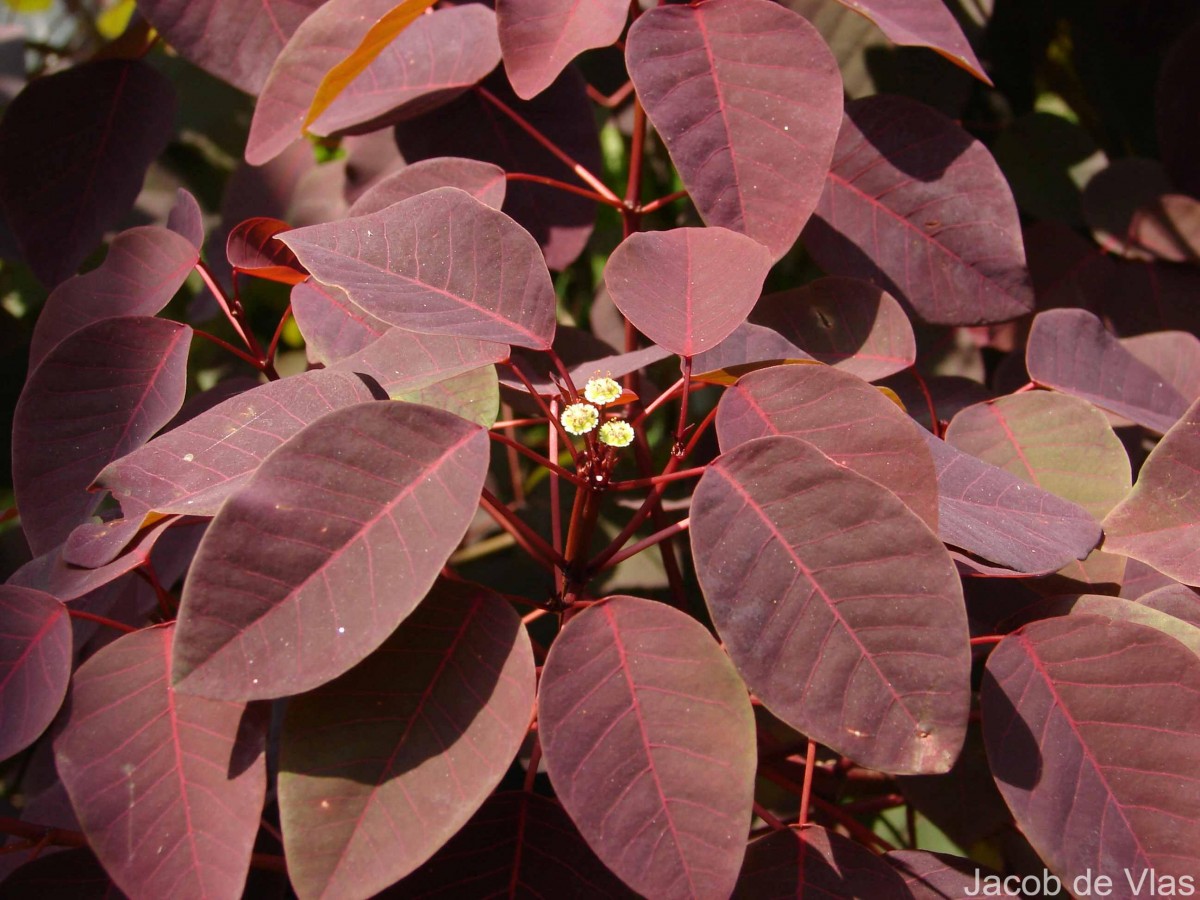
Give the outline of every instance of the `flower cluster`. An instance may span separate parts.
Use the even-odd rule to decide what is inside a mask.
[[[609,377],[596,377],[589,380],[585,386],[583,396],[589,402],[578,402],[568,405],[562,412],[560,420],[565,430],[572,435],[587,435],[599,426],[598,440],[607,445],[618,448],[626,447],[633,441],[634,433],[632,426],[623,419],[613,418],[606,421],[601,425],[599,407],[615,402],[622,396],[623,390],[619,383]]]

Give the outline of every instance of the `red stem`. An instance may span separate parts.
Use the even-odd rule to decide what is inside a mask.
[[[505,530],[537,561],[552,571],[556,567],[565,568],[566,563],[562,555],[556,551],[525,523],[517,517],[485,488],[481,495],[481,507]]]
[[[624,481],[612,482],[609,486],[615,490],[629,490],[655,486],[659,484],[681,480],[692,477],[699,477],[707,470],[707,466],[702,466],[643,478]]]
[[[1006,635],[988,635],[971,638],[969,641],[970,646],[994,645],[1003,640]]]
[[[254,349],[239,319],[235,314],[230,300],[207,265],[202,261],[198,260],[195,266],[196,271],[209,289],[213,294],[226,317],[235,331],[245,344],[247,348],[253,351]]]
[[[933,398],[924,379],[914,366],[909,370],[916,381],[925,399],[931,418],[931,430],[934,435],[940,438],[944,436],[943,434]]]
[[[576,465],[579,463],[578,452],[558,417],[554,416],[545,401],[521,370],[519,366],[510,359],[505,363],[508,367],[521,382],[552,425],[560,434]]]
[[[72,608],[68,608],[68,614],[72,618],[90,621],[130,634],[134,633],[140,630],[139,628],[101,616]]]
[[[597,192],[566,183],[549,177],[526,173],[507,173],[505,177],[509,181],[523,181],[536,183],[581,196],[598,203],[604,204],[614,208],[621,209],[622,205],[619,200],[614,200],[601,195]]]
[[[612,556],[604,565],[604,569],[610,568],[650,547],[663,542],[687,530],[690,524],[690,518],[685,518],[660,530]]]
[[[488,434],[490,438],[505,445],[526,456],[535,462],[576,485],[582,484],[582,480],[575,474],[533,450],[499,432],[489,431]]]
[[[800,800],[798,822],[801,826],[807,823],[810,803],[812,795],[812,786],[815,769],[816,743],[809,739],[806,750],[805,773]]]
[[[785,831],[789,830],[787,825],[759,803],[753,802],[753,812],[775,831]]]
[[[194,329],[194,333],[198,336],[206,339],[218,346],[231,353],[248,363],[260,371],[264,370],[261,362],[245,352],[237,348],[220,338],[200,329]]]
[[[643,214],[649,214],[669,204],[681,199],[687,198],[690,193],[686,190],[681,190],[652,201],[639,208],[639,211]]]

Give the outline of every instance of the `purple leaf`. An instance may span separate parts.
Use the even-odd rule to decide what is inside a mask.
[[[733,896],[742,900],[778,900],[809,897],[866,898],[873,900],[909,900],[902,878],[876,855],[855,841],[811,824],[799,832],[790,830],[772,833],[751,843],[746,851],[746,860]]]
[[[1141,560],[1180,582],[1200,587],[1200,470],[1196,467],[1200,454],[1200,400],[1197,400],[1166,434],[1143,464],[1133,490],[1104,520],[1105,548]]]
[[[557,795],[593,851],[631,888],[650,897],[728,897],[741,865],[750,818],[755,763],[753,715],[744,685],[709,633],[693,619],[663,604],[619,595],[604,600],[571,619],[557,637],[545,662],[539,689],[539,727],[545,762]]]
[[[305,339],[307,352],[311,360],[328,366],[345,357],[362,351],[392,327],[353,304],[342,289],[328,286],[310,278],[293,287],[291,294],[291,306],[297,325]]]
[[[746,375],[721,398],[716,423],[721,449],[727,451],[751,439],[771,435],[788,435],[802,439],[837,463],[891,490],[933,530],[938,526],[938,500],[935,485],[935,471],[920,428],[880,391],[854,376],[823,366],[791,366],[774,368]]]
[[[1020,573],[1048,575],[1074,560],[1084,558],[1099,541],[1102,533],[1096,519],[1081,507],[1031,485],[1016,476],[953,447],[929,433],[924,434],[936,468],[939,499],[938,533],[943,541]]]
[[[970,859],[922,850],[898,850],[885,854],[884,859],[900,873],[911,896],[911,900],[946,900],[952,898],[971,896],[982,892],[979,884],[981,880],[997,874]]]
[[[480,897],[568,897],[584,900],[635,897],[597,858],[558,803],[533,793],[521,791],[496,794],[485,803],[474,817],[434,857],[383,897],[426,898],[457,895]]]
[[[702,475],[692,501],[690,534],[698,578],[716,629],[749,687],[775,715],[804,734],[869,767],[902,774],[945,772],[951,767],[965,737],[969,693],[969,656],[967,623],[958,576],[946,550],[925,524],[889,490],[841,466],[798,437],[774,436],[749,441],[719,456]]]
[[[8,107],[0,127],[0,197],[7,219],[27,262],[44,284],[51,288],[70,276],[95,248],[104,233],[115,226],[132,207],[150,163],[161,153],[173,132],[175,103],[171,82],[145,62],[113,59],[83,64],[31,82]]]
[[[772,261],[766,249],[756,241],[723,227],[681,228],[663,232],[639,232],[625,239],[610,256],[605,271],[605,282],[612,299],[623,314],[652,341],[678,355],[691,357],[716,346],[743,322],[755,304]]]
[[[455,188],[440,188],[392,205],[381,212],[292,231],[280,236],[319,281],[342,288],[354,303],[385,322],[415,331],[449,334],[547,350],[555,330],[555,293],[541,253],[531,236],[508,217]]]
[[[1033,303],[1016,207],[1004,176],[984,146],[943,115],[915,101],[897,96],[876,96],[848,103],[833,162],[815,215],[804,234],[805,245],[819,264],[829,272],[869,279],[911,305],[923,320],[937,324],[976,324],[1008,320],[1032,311]]]
[[[378,181],[356,199],[348,212],[351,217],[377,212],[392,204],[440,187],[455,187],[468,193],[489,207],[499,210],[505,200],[506,184],[504,171],[494,164],[471,159],[452,157],[438,157],[414,163]]]
[[[630,6],[622,0],[497,0],[499,40],[508,77],[517,95],[526,101],[547,88],[573,59],[585,50],[609,46],[621,36]]]
[[[446,104],[489,74],[501,60],[495,14],[485,6],[470,4],[438,10],[428,15],[420,15],[396,37],[364,71],[346,86],[336,98],[309,126],[313,134],[324,135],[368,132],[423,114]]]
[[[241,0],[141,0],[138,9],[174,48],[190,60],[212,74],[251,94],[257,94],[265,83],[272,64],[301,21],[322,4],[323,0],[262,0],[256,3],[246,3]]]
[[[1172,638],[1144,626],[1082,614],[1032,623],[1002,641],[989,656],[981,694],[983,730],[995,779],[1020,828],[1050,869],[1065,881],[1088,871],[1110,877],[1114,885],[1127,886],[1126,874],[1134,880],[1195,873],[1200,860],[1200,829],[1194,811],[1200,803],[1200,787],[1194,775],[1200,760],[1200,660]]]
[[[248,273],[256,277],[295,286],[305,280],[308,276],[292,251],[278,239],[278,235],[292,228],[285,221],[269,217],[255,217],[243,221],[233,228],[226,241],[226,258],[235,271]]]
[[[176,200],[169,213],[166,223],[167,229],[185,238],[199,251],[203,248],[205,232],[203,214],[195,197],[183,187],[177,189]],[[113,252],[110,246],[109,255]]]
[[[354,375],[316,371],[263,385],[235,396],[109,465],[96,477],[96,486],[109,489],[123,505],[130,499],[137,506],[159,512],[213,516],[226,498],[239,489],[268,455],[305,426],[333,410],[372,399],[370,388]]]
[[[310,690],[345,672],[376,649],[426,594],[473,517],[486,472],[490,443],[483,429],[446,412],[412,404],[370,402],[335,411],[314,422],[270,455],[245,485],[222,506],[200,546],[182,595],[173,682],[189,692],[221,697],[255,698],[278,697]]]
[[[767,246],[774,262],[791,248],[817,204],[839,131],[843,84],[834,58],[814,27],[794,12],[762,0],[712,0],[700,5],[660,6],[642,15],[630,29],[626,44],[627,65],[636,90],[705,223],[740,231]]]
[[[395,0],[331,0],[319,5],[296,26],[272,65],[263,85],[255,109],[245,151],[245,161],[258,167],[271,160],[301,138],[306,115],[321,81],[330,70],[353,52],[372,26],[396,5]]]
[[[1189,402],[1200,397],[1200,339],[1191,333],[1180,331],[1160,331],[1121,339],[1121,344],[1138,359],[1159,373]]]
[[[72,635],[66,608],[55,597],[43,592],[10,585],[0,585],[0,705],[4,710],[5,727],[0,735],[0,760],[6,760],[32,743],[48,726],[62,703],[71,674],[72,660]]]
[[[945,440],[955,448],[1002,469],[1009,474],[1084,508],[1098,523],[1127,494],[1132,483],[1128,454],[1108,423],[1104,414],[1082,400],[1055,392],[1037,391],[1008,396],[969,407],[956,415],[945,434]],[[1059,573],[1082,583],[1119,583],[1124,567],[1124,559],[1096,551],[1085,562],[1070,561]],[[1093,535],[1089,528],[1084,539]]]
[[[1031,378],[1038,383],[1081,398],[1160,433],[1166,433],[1186,410],[1189,403],[1159,373],[1136,358],[1088,311],[1076,309],[1056,309],[1040,313],[1033,321],[1026,349],[1026,363]]]
[[[941,0],[837,0],[842,4],[870,20],[893,42],[900,45],[929,47],[987,84],[992,85],[954,17]]]
[[[405,390],[394,389],[388,393],[391,399],[428,406],[447,411],[489,429],[496,422],[500,404],[499,383],[494,365],[486,365],[430,384]]]
[[[134,896],[198,896],[240,898],[266,790],[265,748],[267,719],[264,708],[179,694],[169,684],[174,626],[168,624],[124,636],[89,659],[75,673],[64,726],[54,742],[56,764],[89,843],[111,877],[125,892]]]
[[[1200,628],[1200,590],[1171,582],[1137,597],[1136,602],[1178,618]]]
[[[181,286],[199,258],[199,251],[186,238],[158,226],[141,226],[121,233],[113,240],[103,263],[85,274],[71,277],[53,290],[37,320],[30,349],[29,373],[33,371],[45,356],[67,336],[96,321],[121,316],[153,316],[163,309]]]
[[[880,379],[910,367],[916,360],[916,346],[911,324],[899,303],[887,292],[867,282],[851,278],[829,277],[819,279],[800,288],[763,296],[749,316],[751,322],[772,328],[816,359],[868,381]]]
[[[478,93],[472,92],[426,116],[397,124],[396,142],[405,159],[413,162],[447,156],[467,157],[497,164],[504,171],[537,175],[582,185],[573,171]],[[522,101],[514,95],[502,71],[494,73],[481,86],[592,173],[602,169],[595,121],[583,78],[570,66],[552,86],[531,101]],[[553,270],[565,269],[581,254],[590,235],[597,208],[592,200],[540,184],[518,181],[508,187],[503,210],[533,235],[544,253],[546,264]]]
[[[1140,603],[1112,596],[1097,594],[1081,594],[1077,595],[1061,595],[1043,599],[1022,609],[1002,625],[1003,630],[1013,630],[1026,623],[1060,616],[1097,615],[1110,619],[1130,622],[1157,630],[1172,637],[1200,657],[1200,628],[1170,614]]]
[[[289,703],[281,740],[279,803],[290,880],[300,896],[367,896],[390,885],[420,866],[464,825],[500,781],[523,743],[534,702],[535,678],[532,648],[519,616],[504,599],[484,587],[442,580],[382,646],[348,673]]]
[[[584,383],[590,378],[601,374],[616,379],[665,359],[671,355],[665,348],[655,345],[628,353],[594,356],[611,348],[584,332],[578,332],[566,327],[559,327],[556,332],[555,350],[570,368],[571,379],[577,384]],[[547,375],[539,374],[527,365],[528,356],[517,350],[511,355],[514,362],[521,361],[521,369],[539,394],[546,396],[557,396],[560,390]],[[527,392],[524,384],[506,370],[501,377],[501,383],[519,392]],[[582,334],[587,335],[582,350],[563,339],[569,336],[577,337]],[[582,356],[584,361],[576,362]]]
[[[961,376],[921,376],[917,373],[910,371],[892,376],[882,381],[879,385],[893,391],[915,421],[927,430],[932,430],[932,418],[935,413],[940,423],[945,423],[963,408],[993,398],[993,393],[987,387],[970,378]]]
[[[717,347],[698,354],[693,361],[693,380],[710,384],[731,385],[748,373],[775,366],[805,364],[818,365],[820,364],[776,330],[746,321],[742,323]]]
[[[176,413],[183,401],[191,328],[174,322],[146,317],[121,317],[96,322],[73,333],[49,353],[25,384],[14,415],[13,479],[24,530],[33,554],[40,555],[64,542],[75,526],[88,519],[101,497],[87,492],[88,486],[104,466],[139,447]]]
[[[1116,159],[1088,181],[1081,198],[1084,217],[1093,237],[1102,248],[1114,254],[1137,258],[1150,259],[1153,255],[1138,247],[1133,239],[1132,227],[1135,215],[1141,206],[1152,203],[1171,190],[1171,185],[1160,161],[1140,158]]]

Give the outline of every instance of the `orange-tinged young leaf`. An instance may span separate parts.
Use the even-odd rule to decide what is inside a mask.
[[[303,124],[305,129],[320,116],[349,84],[362,73],[397,36],[432,5],[435,0],[403,0],[373,25],[353,52],[327,73],[319,84]]]

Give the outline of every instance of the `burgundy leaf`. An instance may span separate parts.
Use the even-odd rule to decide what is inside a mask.
[[[455,187],[468,193],[489,207],[499,210],[505,200],[506,184],[504,171],[494,164],[471,159],[452,157],[439,157],[417,162],[381,179],[360,195],[350,208],[349,215],[356,216],[377,212],[392,204],[440,187]]]
[[[256,105],[245,150],[245,160],[252,165],[261,166],[277,156],[302,136],[305,117],[322,80],[328,72],[356,49],[371,27],[397,4],[394,0],[329,0],[318,6],[296,26],[269,70]]]
[[[1062,595],[1043,599],[1024,608],[1003,624],[1004,630],[1014,630],[1021,625],[1034,621],[1069,615],[1098,615],[1110,619],[1130,622],[1152,628],[1172,637],[1200,657],[1200,628],[1167,613],[1143,604],[1112,596],[1097,594],[1080,594],[1076,595]]]
[[[376,213],[285,233],[280,239],[291,248],[319,281],[342,288],[354,303],[385,322],[424,333],[443,333],[547,350],[555,330],[555,293],[541,253],[530,235],[503,213],[493,210],[457,188],[442,188],[410,198]]]
[[[383,644],[347,674],[289,703],[281,740],[279,800],[288,868],[293,887],[304,897],[365,897],[390,885],[420,866],[464,825],[500,781],[524,740],[534,703],[535,678],[532,648],[519,616],[504,599],[484,587],[443,580]]]
[[[867,282],[851,278],[829,277],[819,279],[800,288],[763,296],[750,315],[751,322],[772,328],[816,359],[870,382],[909,368],[916,360],[916,346],[911,324],[899,303],[887,292]]]
[[[125,900],[125,896],[113,883],[92,852],[86,848],[81,847],[45,854],[17,868],[4,882],[0,891],[6,900],[117,900]]]
[[[571,619],[556,638],[544,665],[539,692],[539,729],[546,766],[560,801],[598,857],[635,891],[656,898],[729,896],[741,864],[750,818],[755,762],[754,719],[744,685],[709,633],[693,619],[663,604],[619,595],[605,600]]]
[[[166,223],[167,229],[185,238],[199,251],[203,248],[205,233],[203,214],[196,199],[189,191],[182,187],[177,189],[176,200],[169,213]],[[109,252],[110,256],[112,252],[111,246]]]
[[[773,261],[783,256],[792,246],[816,206],[838,134],[842,104],[842,84],[836,61],[815,28],[799,15],[765,0],[713,0],[699,5],[660,6],[643,14],[630,29],[626,43],[627,65],[638,95],[706,224],[734,229],[767,246]]]
[[[957,22],[941,0],[838,0],[844,5],[867,18],[880,28],[888,38],[897,44],[929,47],[989,85],[991,81],[985,73]]]
[[[517,95],[528,100],[548,87],[574,58],[585,50],[609,46],[621,36],[629,10],[629,4],[621,0],[497,0],[499,40],[508,77]]]
[[[306,427],[267,458],[242,488],[224,503],[202,541],[183,592],[174,665],[174,683],[195,694],[253,699],[294,694],[317,687],[352,667],[378,647],[425,595],[473,517],[486,471],[490,444],[483,429],[446,412],[413,404],[370,402],[335,411]]]
[[[930,434],[924,435],[936,466],[939,501],[938,534],[947,543],[1024,574],[1047,574],[1089,554],[1102,537],[1099,522],[1082,507],[1032,485],[1018,477],[955,448]]]
[[[1182,331],[1159,331],[1121,339],[1121,344],[1138,359],[1159,373],[1189,402],[1200,397],[1200,340],[1193,334]]]
[[[913,370],[892,376],[880,382],[880,387],[886,387],[895,393],[914,420],[927,430],[932,430],[934,414],[941,423],[945,423],[963,408],[992,398],[993,394],[986,386],[971,378],[960,376],[923,376]]]
[[[770,369],[745,376],[720,401],[716,423],[721,447],[725,452],[751,439],[771,435],[788,435],[802,439],[837,463],[890,489],[932,529],[937,529],[938,511],[935,471],[920,428],[878,389],[847,373],[823,366],[790,366]]]
[[[982,894],[981,884],[991,884],[982,880],[999,874],[979,865],[975,860],[924,850],[900,850],[887,853],[884,857],[902,876],[913,900],[944,900]]]
[[[273,63],[300,22],[322,4],[323,0],[261,0],[255,3],[246,3],[241,0],[141,0],[137,8],[163,37],[183,55],[210,73],[251,94],[257,94],[262,88]]]
[[[291,294],[291,307],[297,325],[305,339],[306,349],[311,360],[328,366],[343,358],[361,352],[392,327],[352,303],[344,291],[309,278],[293,287]]]
[[[226,244],[227,259],[234,270],[249,273],[259,278],[291,285],[297,285],[309,276],[293,252],[279,240],[278,235],[292,227],[282,220],[266,217],[256,217],[242,221],[229,233]]]
[[[360,379],[350,374],[316,371],[273,382],[237,395],[109,465],[96,478],[96,486],[109,489],[123,505],[130,499],[136,506],[161,512],[213,516],[226,498],[242,486],[267,455],[311,422],[333,410],[372,399],[371,389]]]
[[[604,866],[585,842],[559,804],[532,792],[502,792],[487,800],[475,816],[432,859],[382,897],[428,898],[452,895],[483,897],[569,897],[578,900],[600,900],[604,898],[630,898],[636,896]]]
[[[174,626],[166,625],[128,634],[98,652],[75,672],[64,727],[54,741],[56,764],[89,843],[111,877],[128,895],[145,897],[192,896],[239,898],[245,881],[266,789],[265,749],[267,718],[264,708],[179,694],[169,684]]]
[[[790,830],[772,833],[751,843],[746,851],[746,860],[733,896],[742,900],[779,900],[810,897],[865,898],[872,900],[909,900],[909,895],[900,876],[875,854],[856,842],[818,826],[811,825],[798,832]]]
[[[612,348],[593,338],[582,354],[584,361],[574,362],[580,356],[572,351],[579,349],[572,347],[569,352],[561,339],[574,333],[570,328],[559,327],[556,332],[555,350],[569,366],[572,379],[577,385],[597,376],[605,376],[619,379],[624,375],[644,368],[662,360],[671,355],[665,348],[655,345],[628,353],[594,356],[597,352]],[[515,349],[512,355],[513,363],[521,362],[520,367],[537,392],[544,396],[558,396],[559,389],[547,374],[539,374],[523,362],[529,357]],[[501,383],[519,392],[527,391],[523,383],[506,370],[501,377]]]
[[[731,385],[748,373],[776,366],[796,364],[820,364],[776,330],[746,321],[740,324],[716,348],[699,353],[693,360],[693,380],[712,384]]]
[[[1200,470],[1196,467],[1200,454],[1200,400],[1197,400],[1166,434],[1143,464],[1133,490],[1104,520],[1106,549],[1141,560],[1180,582],[1200,587]]]
[[[1008,396],[970,407],[957,414],[946,431],[945,440],[959,450],[998,467],[1024,481],[1082,507],[1099,523],[1128,492],[1132,482],[1128,454],[1108,423],[1104,414],[1083,400],[1054,392],[1037,391]],[[1124,569],[1124,559],[1096,551],[1085,562],[1069,561],[1059,573],[1082,583],[1119,583]]]
[[[50,351],[69,335],[96,321],[121,316],[153,316],[162,310],[182,285],[199,258],[198,250],[186,238],[158,226],[140,226],[121,233],[113,240],[103,263],[87,273],[69,278],[52,291],[38,317],[30,349],[29,369],[31,373]]]
[[[410,162],[448,156],[468,157],[496,164],[507,172],[532,174],[583,186],[573,171],[491,103],[475,92],[470,92],[431,114],[397,124],[395,135],[401,154]],[[570,66],[551,86],[530,102],[517,99],[502,72],[493,73],[481,86],[592,173],[602,169],[596,124],[583,78]],[[509,185],[503,210],[533,235],[544,253],[546,264],[553,270],[565,269],[581,254],[590,235],[597,208],[592,200],[541,184],[518,180]]]
[[[1200,660],[1172,638],[1144,626],[1082,614],[1032,623],[1002,641],[989,656],[981,694],[983,730],[995,779],[1020,828],[1049,868],[1066,882],[1085,872],[1109,877],[1114,885],[1128,888],[1127,876],[1135,882],[1194,873],[1200,863],[1200,826],[1194,812],[1200,802],[1200,784],[1194,775],[1200,762]]]
[[[699,581],[718,633],[750,688],[776,716],[801,732],[864,765],[898,774],[945,772],[955,761],[965,734],[969,691],[967,625],[959,579],[947,552],[929,528],[889,490],[841,466],[804,441],[787,435],[751,440],[718,457],[701,478],[692,500],[690,537]]]
[[[1057,309],[1042,312],[1034,319],[1026,349],[1026,364],[1031,378],[1038,383],[1081,398],[1160,433],[1166,433],[1186,410],[1189,403],[1159,373],[1136,358],[1088,311],[1076,309]]]
[[[7,759],[32,743],[48,726],[62,703],[70,679],[72,663],[72,635],[66,608],[55,597],[43,592],[10,585],[0,585],[0,708],[4,709],[5,726],[0,735],[0,760]]]
[[[446,104],[489,74],[501,60],[495,14],[485,6],[469,4],[438,10],[428,15],[420,15],[395,38],[365,70],[345,87],[337,97],[310,125],[311,132],[321,135],[368,132],[420,115]]]
[[[1135,602],[1166,613],[1200,628],[1200,590],[1175,583],[1171,583],[1155,589],[1139,596]]]
[[[1097,243],[1106,250],[1119,255],[1153,259],[1152,255],[1133,243],[1132,224],[1139,208],[1152,203],[1171,190],[1171,185],[1161,163],[1156,160],[1136,158],[1116,159],[1088,181],[1082,194],[1081,201],[1084,217]]]
[[[87,519],[101,499],[86,490],[102,467],[139,447],[175,414],[183,400],[191,328],[177,323],[148,317],[120,317],[93,323],[69,336],[49,353],[25,384],[14,415],[13,480],[23,527],[32,551],[38,556],[64,542],[74,527]]]
[[[681,228],[663,232],[639,232],[625,239],[610,256],[605,271],[605,283],[617,308],[652,341],[681,356],[691,357],[716,346],[744,321],[757,300],[772,261],[766,249],[755,240],[721,227]]]
[[[150,163],[161,153],[173,132],[175,101],[171,83],[147,63],[115,59],[81,64],[30,83],[9,106],[0,125],[0,198],[9,224],[31,269],[50,288],[72,275],[109,229],[113,228],[132,207]]]
[[[876,96],[848,103],[832,164],[817,211],[804,234],[805,246],[828,272],[870,279],[906,302],[927,322],[953,325],[1005,321],[1032,311],[1033,305],[1016,207],[1003,175],[985,147],[945,116],[913,100],[897,96]]]
[[[1155,102],[1158,140],[1163,161],[1177,187],[1193,196],[1200,197],[1200,173],[1195,165],[1196,155],[1200,147],[1200,99],[1192,88],[1200,71],[1200,21],[1184,31],[1172,47],[1160,70],[1155,95]]]

